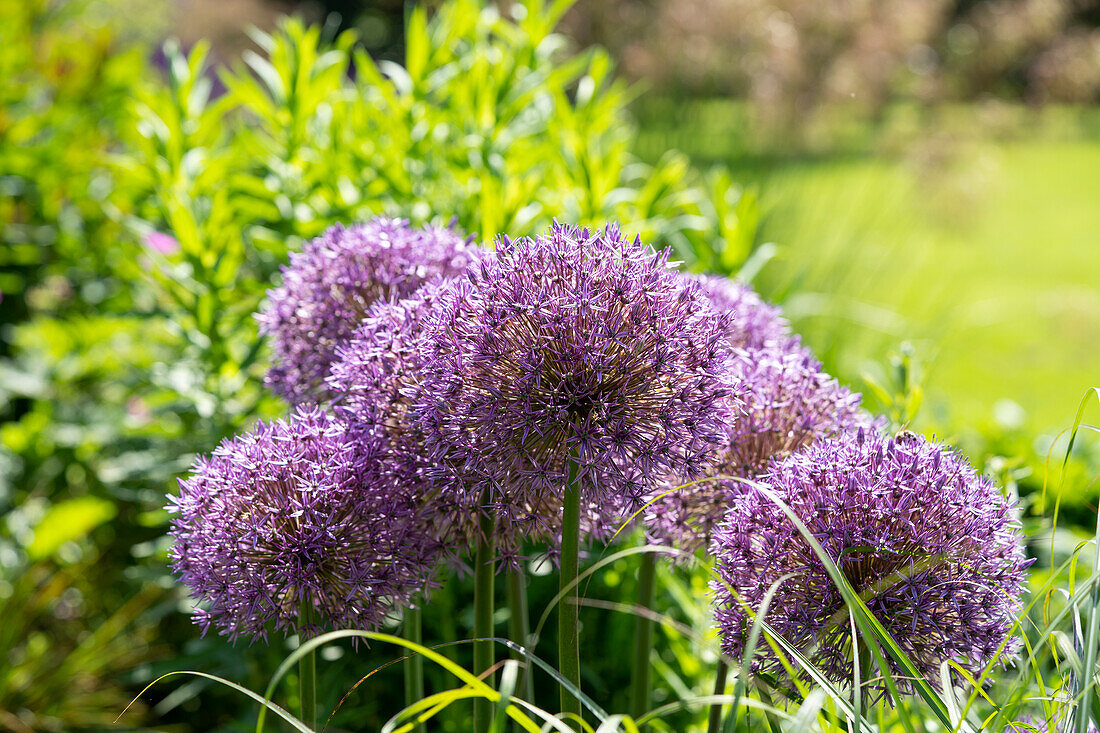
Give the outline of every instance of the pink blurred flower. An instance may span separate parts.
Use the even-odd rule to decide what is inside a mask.
[[[179,250],[180,244],[177,239],[170,235],[154,231],[146,235],[145,240],[146,246],[166,256],[174,253]]]

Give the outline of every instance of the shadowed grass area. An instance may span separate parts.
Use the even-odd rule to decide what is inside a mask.
[[[1087,124],[1024,126],[999,141],[983,141],[982,114],[975,108],[968,131],[964,116],[956,109],[950,122],[907,137],[904,144],[875,142],[892,153],[869,155],[846,153],[791,157],[737,157],[735,112],[723,133],[712,108],[700,115],[686,114],[673,140],[700,162],[723,161],[734,166],[734,178],[759,188],[765,215],[760,240],[777,242],[780,250],[755,281],[764,294],[781,301],[804,337],[841,379],[862,388],[860,376],[903,340],[912,342],[925,368],[926,407],[921,417],[924,426],[944,429],[989,418],[998,400],[1012,399],[1025,409],[1031,430],[1060,426],[1100,366],[1100,138]],[[642,115],[642,149],[665,142],[669,128]],[[708,148],[727,152],[726,156],[709,154]]]

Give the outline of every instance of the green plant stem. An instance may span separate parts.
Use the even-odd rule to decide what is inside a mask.
[[[316,651],[310,651],[299,660],[300,694],[300,720],[311,729],[316,729]],[[303,601],[300,609],[299,626],[299,639],[303,638],[302,632],[313,625],[313,607],[308,601]]]
[[[526,583],[526,578],[522,569],[514,569],[509,572],[508,579],[508,600],[510,611],[510,626],[509,633],[512,640],[526,649],[530,630]],[[524,665],[518,688],[526,701],[533,702],[533,677],[529,662],[519,652],[513,652],[512,657]]]
[[[404,663],[405,697],[406,706],[410,706],[425,697],[423,659],[419,653],[410,650]],[[408,608],[405,615],[405,635],[408,640],[417,644],[422,644],[422,612],[420,608]],[[423,725],[417,725],[414,730],[420,732],[424,731]]]
[[[726,687],[728,672],[728,665],[725,660],[720,658],[717,667],[714,691],[714,696],[723,695]],[[710,707],[708,718],[708,733],[719,733],[721,724],[722,704],[716,703]]]
[[[767,707],[764,712],[764,716],[768,729],[773,733],[782,733],[782,727],[772,710],[775,706],[774,701],[769,692],[761,687],[756,686],[757,693],[761,700]]]
[[[1086,674],[1080,675],[1083,688],[1082,699],[1075,713],[1076,717],[1074,733],[1087,733],[1090,725],[1090,710],[1096,690],[1092,683],[1097,665],[1097,648],[1100,644],[1100,585],[1092,587],[1085,632],[1084,662],[1083,669]],[[1100,573],[1100,515],[1098,515],[1096,533],[1094,537],[1094,553],[1092,567],[1092,574]],[[1067,447],[1067,459],[1071,449]],[[1100,389],[1096,395],[1100,400]]]
[[[474,631],[475,638],[484,639],[494,636],[494,606],[495,584],[494,551],[495,517],[483,509],[479,520],[479,535],[475,554]],[[480,675],[494,665],[494,643],[490,641],[474,643],[474,673]],[[474,733],[483,733],[490,725],[494,708],[488,700],[479,698],[474,700]],[[488,507],[490,497],[487,488],[481,496],[481,508]],[[493,675],[485,677],[486,684],[493,685]]]
[[[577,580],[579,560],[580,518],[580,486],[576,479],[577,465],[575,461],[570,461],[568,482],[564,492],[559,588],[562,595],[558,611],[559,672],[580,691],[579,632],[579,607],[577,603]],[[561,712],[581,716],[581,704],[578,698],[563,687],[560,692]]]
[[[859,689],[853,692],[853,705],[861,716],[866,712],[870,698],[869,689],[866,681],[872,676],[871,671],[873,664],[873,657],[862,636],[858,636],[854,645],[854,653],[858,661],[860,676]]]
[[[650,699],[650,659],[653,642],[653,620],[645,615],[639,614],[635,616],[634,633],[634,650],[631,692],[629,714],[636,719],[648,712]],[[655,592],[656,555],[652,553],[644,553],[641,559],[641,565],[638,572],[637,605],[643,611],[651,609],[654,604]]]

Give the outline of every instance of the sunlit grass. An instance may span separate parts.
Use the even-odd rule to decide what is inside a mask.
[[[653,118],[642,117],[642,148],[675,143],[702,163],[720,160],[732,165],[735,179],[759,187],[765,214],[760,240],[777,242],[780,251],[755,282],[767,294],[785,301],[786,311],[814,349],[840,378],[858,387],[868,361],[882,361],[887,351],[902,341],[912,341],[926,365],[924,426],[945,429],[989,420],[998,400],[1011,400],[1023,406],[1030,431],[1061,427],[1100,362],[1100,141],[1088,126],[1045,123],[1041,132],[1022,126],[1005,140],[989,140],[979,108],[957,110],[945,130],[934,127],[910,131],[904,143],[882,144],[884,152],[738,158],[735,106],[725,129],[718,111],[688,117],[673,137]]]

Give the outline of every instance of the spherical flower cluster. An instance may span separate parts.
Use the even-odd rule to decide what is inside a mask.
[[[529,536],[542,535],[569,482],[576,482],[586,504],[606,505],[618,497],[629,503],[638,499],[659,476],[698,474],[740,408],[725,335],[727,319],[710,310],[697,285],[685,282],[669,268],[666,254],[623,238],[613,225],[595,234],[586,229],[557,225],[539,238],[499,242],[496,256],[479,261],[454,283],[429,325],[418,418],[430,435],[435,457],[444,452],[462,459],[454,475],[439,474],[436,480],[489,489],[497,518]]]
[[[752,478],[765,469],[769,461],[785,456],[814,441],[874,427],[873,419],[860,409],[860,395],[849,391],[822,370],[821,365],[796,339],[787,339],[784,350],[776,347],[739,350],[736,362],[737,373],[745,387],[745,413],[726,434],[717,454],[717,461],[706,473],[707,480],[685,485],[667,481],[656,491],[659,496],[646,512],[646,528],[652,540],[690,552],[706,547],[734,498],[745,490],[743,482],[721,477]]]
[[[405,298],[376,301],[368,310],[348,342],[338,348],[327,382],[337,412],[350,421],[379,431],[387,437],[400,441],[417,428],[409,421],[410,391],[416,384],[423,366],[421,339],[425,321],[439,302],[447,283],[440,281],[425,285]]]
[[[683,274],[684,278],[698,283],[715,311],[732,316],[728,333],[731,346],[739,349],[756,350],[767,348],[789,349],[793,338],[788,321],[782,315],[779,307],[765,302],[751,287],[722,276]]]
[[[263,332],[271,337],[275,359],[267,379],[270,388],[293,403],[318,402],[328,398],[323,385],[337,348],[349,338],[372,303],[379,299],[404,297],[431,279],[453,276],[463,271],[477,247],[451,229],[435,227],[411,228],[407,221],[379,217],[349,229],[337,224],[307,244],[302,252],[292,254],[290,264],[283,268],[283,285],[270,291],[264,310],[257,316]]]
[[[436,542],[425,533],[411,498],[378,471],[374,443],[316,409],[302,410],[290,420],[258,425],[252,432],[223,442],[211,457],[197,459],[190,477],[180,482],[180,496],[171,498],[172,567],[199,604],[194,613],[205,634],[212,625],[235,641],[241,634],[265,638],[269,622],[278,629],[313,635],[323,627],[368,629],[378,626],[391,612],[410,602],[430,581],[436,562]],[[311,609],[316,625],[304,628],[298,624],[301,609]]]
[[[336,412],[349,424],[378,438],[383,468],[417,495],[421,512],[431,518],[427,524],[454,563],[462,567],[461,550],[472,548],[477,538],[480,495],[473,488],[432,481],[430,477],[449,457],[444,455],[429,456],[427,437],[409,412],[420,387],[419,378],[423,369],[423,324],[441,300],[449,283],[441,282],[425,285],[406,299],[375,302],[348,343],[339,349],[328,380]],[[560,506],[547,496],[541,511],[546,536],[525,537],[507,525],[495,528],[494,545],[500,563],[515,566],[519,562],[525,539],[557,541],[560,530]],[[612,524],[616,518],[604,509],[589,506],[583,523],[586,536],[596,541],[608,537],[617,526]],[[451,467],[451,476],[462,470],[458,467]]]
[[[761,485],[771,490],[801,519],[876,617],[930,681],[938,681],[941,662],[951,659],[976,675],[989,663],[1015,656],[1019,643],[1009,637],[1019,599],[1024,590],[1026,562],[1014,502],[1005,497],[988,478],[978,476],[964,459],[937,444],[909,432],[892,438],[864,432],[820,442],[773,464],[761,478]],[[852,642],[846,605],[820,559],[780,508],[761,491],[755,488],[736,497],[711,546],[719,579],[714,582],[716,615],[725,654],[740,659],[752,619],[745,608],[755,613],[772,584],[782,579],[765,619],[773,630],[801,650],[828,678],[841,683],[852,676]],[[784,670],[768,645],[760,645],[754,668],[778,675]]]
[[[362,433],[368,433],[378,440],[382,469],[397,483],[408,488],[417,498],[418,510],[426,519],[429,531],[450,551],[472,543],[478,528],[476,496],[468,491],[443,491],[427,479],[432,467],[447,458],[442,456],[430,461],[425,434],[410,414],[423,368],[423,324],[438,304],[447,287],[446,281],[427,284],[404,299],[378,301],[370,308],[353,336],[346,345],[339,348],[328,381],[336,413]],[[515,543],[501,537],[498,546],[516,551]]]

